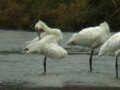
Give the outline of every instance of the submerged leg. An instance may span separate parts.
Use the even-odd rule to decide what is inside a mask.
[[[44,59],[44,64],[43,62],[44,69],[44,73],[46,73],[46,66],[47,56],[45,56]]]
[[[91,52],[89,60],[90,70],[91,73],[92,71],[92,61],[94,50],[93,48],[91,51]]]
[[[116,78],[118,79],[119,78],[118,75],[118,56],[116,56],[115,68],[116,70]]]

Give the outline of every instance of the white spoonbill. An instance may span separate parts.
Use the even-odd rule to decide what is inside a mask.
[[[67,51],[59,45],[59,42],[62,38],[62,32],[58,29],[53,29],[49,28],[46,24],[41,21],[39,21],[43,23],[38,23],[41,25],[41,27],[39,27],[43,29],[39,29],[38,33],[40,30],[44,30],[45,32],[41,34],[38,34],[39,36],[34,39],[28,43],[28,44],[25,48],[26,53],[38,53],[44,55],[45,55],[44,62],[44,71],[46,74],[46,63],[47,57],[51,58],[52,59],[60,59],[64,58],[67,54]],[[42,35],[44,36],[41,37],[41,35]],[[39,37],[40,36],[40,39]]]
[[[56,28],[52,28],[48,27],[48,25],[41,20],[37,20],[39,21],[35,24],[35,30],[37,31],[38,35],[39,36],[30,41],[27,41],[27,43],[33,43],[39,40],[45,36],[48,35],[52,35],[50,34],[55,35],[59,36],[60,37],[56,39],[59,39],[56,41],[61,42],[59,41],[63,39],[63,36],[61,30],[60,30]],[[27,48],[23,49],[26,50],[27,50]],[[47,59],[46,55],[45,58]]]
[[[104,43],[109,37],[110,35],[110,31],[109,26],[107,22],[104,22],[99,25],[100,26],[89,27],[81,30],[80,32],[73,34],[69,41],[66,43],[69,45],[78,45],[85,46],[91,48],[91,52],[89,60],[90,70],[91,73],[92,71],[92,59],[94,51],[94,49],[98,47]]]
[[[110,37],[101,47],[99,51],[99,55],[98,53],[99,56],[106,55],[111,55],[116,57],[115,65],[116,75],[117,80],[119,76],[118,75],[118,57],[120,54],[120,32],[118,33],[117,33]]]

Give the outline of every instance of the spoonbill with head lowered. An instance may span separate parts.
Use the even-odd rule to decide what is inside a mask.
[[[118,57],[120,54],[120,32],[118,33],[117,33],[110,37],[101,47],[99,51],[99,55],[98,53],[99,56],[106,55],[111,55],[116,57],[115,65],[116,75],[117,80],[119,76],[118,75]]]
[[[107,22],[104,22],[99,25],[100,26],[89,27],[81,30],[80,32],[73,34],[69,41],[66,43],[69,45],[76,45],[85,46],[91,48],[91,52],[89,60],[90,70],[91,73],[92,71],[92,61],[94,50],[94,49],[99,47],[101,45],[108,39],[110,35],[110,31],[109,26]]]

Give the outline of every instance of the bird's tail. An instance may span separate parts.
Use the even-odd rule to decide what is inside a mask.
[[[105,20],[104,22],[99,25],[104,28],[106,32],[110,33],[110,28],[107,22]]]

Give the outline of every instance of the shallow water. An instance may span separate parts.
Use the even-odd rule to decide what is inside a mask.
[[[77,47],[72,47],[72,49],[67,48],[66,43],[66,42],[72,34],[73,33],[64,33],[64,39],[62,42],[62,46],[68,50],[69,53],[70,54],[63,59],[64,60],[54,61],[50,59],[47,60],[47,75],[43,74],[43,58],[45,57],[38,54],[34,54],[26,55],[23,53],[23,49],[25,45],[25,42],[30,40],[34,38],[37,34],[35,32],[15,31],[8,31],[0,30],[0,84],[1,86],[12,85],[19,85],[31,87],[45,87],[49,86],[54,87],[60,87],[72,85],[80,85],[99,86],[107,86],[114,87],[112,86],[120,87],[120,80],[116,80],[115,77],[115,73],[114,66],[115,58],[113,57],[108,56],[98,57],[97,54],[98,50],[96,50],[93,63],[93,73],[89,72],[89,66],[88,62],[90,49],[89,48],[81,47],[75,46]]]

